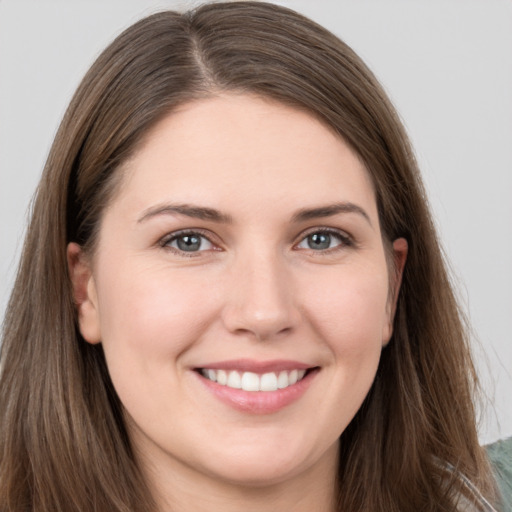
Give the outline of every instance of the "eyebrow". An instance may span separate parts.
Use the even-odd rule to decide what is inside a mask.
[[[295,213],[292,219],[293,222],[301,222],[314,219],[333,216],[342,213],[354,213],[362,216],[372,227],[372,223],[370,218],[366,211],[358,205],[348,202],[343,202],[312,208],[302,209]]]
[[[182,215],[193,218],[227,224],[233,223],[233,219],[230,215],[223,213],[216,209],[212,208],[186,204],[165,204],[152,207],[145,210],[138,220],[139,224],[157,216],[164,215]],[[301,209],[294,214],[292,218],[293,223],[303,222],[309,220],[337,215],[341,213],[355,213],[362,216],[372,227],[371,219],[365,210],[358,205],[348,202],[343,202],[318,207]]]
[[[146,221],[154,217],[162,215],[174,215],[176,214],[198,219],[211,221],[221,223],[232,223],[232,217],[217,210],[212,208],[198,206],[194,206],[187,204],[166,204],[162,205],[159,205],[146,209],[138,220],[139,223]]]

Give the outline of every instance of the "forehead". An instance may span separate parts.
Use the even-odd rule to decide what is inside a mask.
[[[373,188],[368,172],[355,152],[331,129],[307,112],[255,96],[229,94],[188,103],[175,110],[156,125],[146,136],[139,149],[125,166],[120,194],[140,204],[179,197],[179,201],[210,203],[214,206],[248,206],[254,203],[275,209],[278,205],[292,201],[322,203],[347,200],[365,203],[366,207],[375,203]]]

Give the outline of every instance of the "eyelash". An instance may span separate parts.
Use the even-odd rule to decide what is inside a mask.
[[[185,257],[197,257],[206,250],[190,251],[186,251],[169,246],[172,242],[186,236],[195,236],[209,242],[214,248],[209,250],[217,251],[222,250],[211,239],[211,234],[201,229],[195,229],[191,230],[184,230],[171,233],[165,236],[158,242],[159,246],[180,256]],[[311,249],[305,249],[314,253],[322,255],[329,255],[344,248],[354,247],[356,244],[352,237],[346,233],[332,228],[313,228],[308,231],[301,234],[298,242],[294,244],[294,248],[305,241],[312,235],[320,234],[332,236],[337,239],[340,243],[334,247],[319,250]]]
[[[298,243],[293,246],[295,247],[307,240],[308,237],[318,234],[324,235],[328,235],[337,239],[340,243],[334,247],[328,248],[323,250],[305,249],[324,256],[330,255],[337,251],[355,246],[355,242],[353,238],[345,232],[331,228],[314,228],[302,234]]]
[[[178,248],[171,247],[170,244],[174,241],[186,236],[194,236],[206,240],[215,247],[212,249],[216,251],[220,250],[216,244],[211,239],[211,235],[206,231],[199,229],[194,229],[192,230],[183,230],[171,233],[165,236],[159,241],[159,245],[164,249],[183,257],[197,257],[201,253],[206,251],[185,251]]]

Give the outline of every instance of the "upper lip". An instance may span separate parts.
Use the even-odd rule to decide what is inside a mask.
[[[262,361],[247,359],[238,359],[234,360],[229,360],[212,362],[196,367],[196,369],[208,369],[231,370],[236,370],[242,372],[264,373],[298,369],[309,369],[315,367],[315,365],[308,364],[297,361],[289,360],[272,360]]]

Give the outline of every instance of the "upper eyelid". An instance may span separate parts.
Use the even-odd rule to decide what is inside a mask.
[[[303,231],[297,238],[298,243],[304,239],[304,238],[312,234],[319,233],[325,233],[337,235],[343,238],[349,239],[349,240],[353,241],[354,237],[346,231],[338,228],[317,226],[315,227],[309,228]]]
[[[170,242],[181,236],[187,235],[191,235],[195,234],[200,236],[206,239],[212,244],[216,246],[220,246],[218,242],[213,239],[215,238],[214,234],[208,231],[201,228],[187,228],[179,230],[168,233],[159,239],[158,243],[163,247]]]

